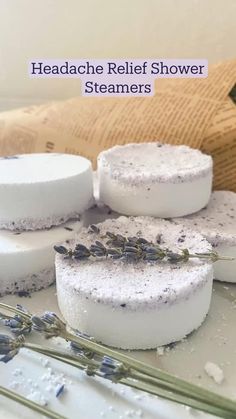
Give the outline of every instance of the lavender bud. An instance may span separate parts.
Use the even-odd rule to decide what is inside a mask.
[[[61,245],[59,246],[55,245],[54,248],[54,249],[57,253],[66,255],[68,252],[68,251],[65,247]]]
[[[99,234],[100,233],[100,229],[95,225],[93,224],[89,226],[88,232],[90,233],[94,233]]]

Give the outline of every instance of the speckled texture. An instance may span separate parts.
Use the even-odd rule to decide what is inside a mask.
[[[55,280],[55,268],[48,268],[50,269],[45,269],[37,273],[15,280],[16,279],[12,278],[12,282],[8,281],[7,284],[4,282],[4,278],[0,279],[0,297],[9,294],[15,294],[21,292],[31,292],[38,291],[45,288],[49,287]]]
[[[199,212],[183,218],[176,218],[172,220],[175,222],[196,230],[209,240],[214,247],[222,244],[226,244],[230,246],[236,246],[236,193],[228,191],[216,191],[213,192],[208,206]]]
[[[69,220],[80,220],[80,214],[73,212],[74,213],[56,216],[52,216],[45,218],[37,218],[35,219],[31,218],[19,219],[12,222],[8,222],[0,219],[0,229],[15,231],[25,231],[30,230],[32,231],[46,229],[63,224]]]
[[[212,158],[198,150],[182,145],[177,146],[155,142],[153,143],[130,144],[123,146],[116,146],[99,154],[98,159],[98,166],[107,171],[112,179],[117,179],[125,184],[134,185],[144,184],[148,182],[154,183],[158,182],[167,183],[181,183],[198,179],[207,175],[212,172]]]
[[[122,307],[130,310],[145,309],[166,305],[171,305],[180,299],[188,299],[197,289],[205,284],[213,267],[209,262],[195,259],[183,264],[170,264],[166,262],[153,263],[140,261],[135,263],[108,259],[96,260],[92,259],[80,261],[65,259],[60,255],[56,255],[56,275],[64,284],[64,288],[80,295],[95,302],[99,302],[114,307]],[[105,232],[109,231],[127,236],[139,235],[155,242],[158,235],[161,234],[161,246],[177,251],[182,248],[187,248],[193,252],[205,252],[211,250],[211,245],[198,233],[186,230],[182,227],[166,221],[149,217],[122,217],[111,219],[99,224],[100,234],[90,233],[84,227],[80,232],[76,241],[71,241],[67,246],[72,247],[79,242],[88,246],[96,240],[107,241],[103,237]]]

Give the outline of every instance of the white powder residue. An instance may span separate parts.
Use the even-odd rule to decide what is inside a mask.
[[[41,405],[42,406],[46,406],[47,404],[47,400],[45,399],[40,391],[32,391],[29,395],[28,393],[27,399],[37,403]]]
[[[204,369],[208,376],[212,378],[217,384],[221,384],[223,382],[224,378],[224,374],[222,369],[216,364],[212,362],[207,362],[204,367]]]
[[[157,355],[160,356],[164,355],[164,350],[165,352],[164,347],[157,347]]]

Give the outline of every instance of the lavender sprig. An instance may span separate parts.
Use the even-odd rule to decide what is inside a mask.
[[[0,395],[5,397],[22,405],[46,417],[53,419],[66,419],[65,417],[50,410],[30,400],[11,390],[2,386],[0,386]]]
[[[19,351],[24,341],[24,336],[22,335],[14,339],[9,336],[5,335],[0,335],[0,355],[4,355],[0,359],[0,361],[6,363],[13,359],[14,357]]]
[[[131,368],[127,367],[111,358],[105,355],[100,362],[93,360],[86,359],[83,357],[70,355],[60,351],[28,343],[23,340],[20,343],[20,347],[25,347],[36,352],[49,356],[57,360],[85,371],[88,376],[93,376],[95,375],[99,377],[124,384],[128,386],[154,394],[169,400],[195,408],[215,415],[221,417],[231,419],[235,418],[236,410],[236,404],[229,400],[222,398],[221,402],[218,401],[218,396],[211,393],[209,393],[215,397],[215,401],[210,401],[207,395],[204,400],[196,395],[193,397],[179,393],[177,383],[175,388],[170,391],[167,384],[164,380],[158,382],[147,376],[139,373]],[[0,335],[0,349],[2,344],[5,345],[5,341],[8,341],[8,337],[4,335]],[[15,338],[15,346],[19,347],[19,338]],[[58,416],[50,416],[49,411],[47,416],[56,418]],[[198,386],[195,386],[197,391]]]
[[[35,315],[31,316],[32,328],[36,331],[44,334],[44,336],[48,339],[52,337],[56,337],[61,335],[61,334],[66,332],[66,325],[56,314],[52,312],[47,311],[40,317]]]
[[[97,240],[87,248],[84,244],[79,243],[75,245],[74,249],[67,249],[64,245],[54,246],[54,250],[58,253],[66,257],[78,260],[85,260],[92,257],[95,258],[100,258],[123,259],[129,261],[139,261],[156,262],[165,261],[169,263],[173,263],[186,262],[193,258],[206,259],[215,262],[219,260],[234,260],[234,258],[225,256],[221,256],[215,251],[191,254],[188,249],[181,249],[179,253],[173,251],[167,248],[163,248],[159,244],[148,241],[144,238],[140,237],[127,237],[109,232],[107,232],[105,236],[108,240],[104,244]]]
[[[104,356],[112,358],[114,362],[118,362],[122,364],[124,368],[129,368],[132,378],[137,379],[141,377],[142,385],[145,381],[147,388],[142,390],[156,394],[157,387],[160,395],[160,390],[168,392],[168,397],[166,394],[162,396],[169,399],[169,392],[172,392],[176,401],[183,400],[191,398],[191,403],[186,402],[189,406],[196,407],[193,403],[201,403],[205,406],[198,407],[199,409],[210,412],[210,410],[204,410],[207,404],[211,404],[216,409],[229,409],[231,416],[222,416],[232,418],[232,410],[236,415],[236,403],[230,400],[187,382],[159,369],[132,358],[124,354],[97,343],[91,338],[82,334],[74,335],[67,330],[65,323],[61,321],[55,313],[47,312],[41,317],[29,315],[16,308],[0,302],[1,308],[21,315],[32,321],[32,328],[41,333],[47,338],[55,336],[59,336],[67,341],[73,342],[79,350],[79,358],[81,363],[85,366],[87,374],[94,375],[95,371],[94,366],[96,362],[96,369]],[[56,355],[51,352],[51,356],[55,358],[71,365],[75,362],[72,355]],[[85,357],[87,351],[94,355],[89,358]],[[126,384],[139,388],[133,381]],[[47,355],[50,351],[48,348]],[[126,378],[121,379],[126,381]],[[215,411],[216,416],[218,411]],[[218,416],[222,417],[220,413]]]
[[[20,314],[16,314],[12,317],[6,315],[0,312],[0,319],[4,325],[10,327],[12,332],[16,335],[29,334],[31,331],[32,324],[31,320],[24,316]],[[21,305],[19,304],[15,307],[25,314],[29,314],[29,312]]]

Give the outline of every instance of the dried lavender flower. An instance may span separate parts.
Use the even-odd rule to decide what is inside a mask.
[[[78,342],[72,341],[71,340],[70,345],[71,349],[79,355],[82,355],[86,357],[86,358],[93,359],[95,355],[95,353],[81,346]],[[81,337],[90,341],[94,341],[94,338],[87,334],[79,331],[76,331],[76,336],[77,336]]]
[[[65,385],[63,384],[58,384],[58,386],[56,388],[55,394],[57,398],[61,396],[64,391],[65,387]]]
[[[0,313],[0,320],[2,320],[3,324],[11,329],[12,333],[16,335],[27,334],[31,332],[32,324],[30,320],[26,318],[28,317],[23,315],[25,314],[29,315],[30,314],[22,305],[18,304],[17,303],[16,308],[16,309],[22,311],[22,315],[18,314],[16,314],[12,317],[6,315],[2,313]]]
[[[54,247],[55,251],[61,254],[62,254],[66,255],[68,252],[68,251],[65,247],[61,245],[59,246],[55,245]]]
[[[71,258],[83,260],[92,257],[98,258],[103,257],[109,257],[112,259],[125,259],[128,261],[132,261],[145,260],[149,262],[165,261],[171,263],[187,262],[191,258],[207,259],[213,262],[220,260],[234,260],[230,257],[222,257],[215,252],[199,253],[191,254],[188,249],[183,249],[178,253],[169,249],[161,248],[159,244],[147,241],[145,238],[133,236],[134,237],[125,237],[120,234],[115,234],[110,232],[106,232],[105,237],[107,237],[106,245],[97,240],[89,248],[82,244],[76,244],[74,250],[65,248],[64,246],[55,246],[54,249],[59,253]],[[157,238],[157,242],[161,240],[160,234]]]
[[[100,229],[96,226],[97,225],[91,224],[88,229],[88,232],[91,233],[99,234],[100,233]]]
[[[189,383],[156,368],[150,366],[100,344],[92,342],[92,338],[78,332],[76,336],[62,328],[60,336],[66,340],[76,342],[87,350],[94,351],[95,357],[91,360],[78,356],[78,358],[62,352],[34,344],[24,342],[24,337],[11,338],[5,335],[0,335],[0,349],[4,356],[1,360],[6,363],[15,356],[21,347],[25,347],[32,350],[61,361],[85,371],[87,375],[97,375],[116,382],[121,382],[129,386],[140,389],[159,396],[212,414],[220,417],[235,418],[236,407],[236,403],[233,401]],[[39,331],[43,331],[45,328],[44,322],[49,327],[54,327],[59,323],[61,327],[65,325],[53,312],[46,312],[45,315],[39,318],[36,316]],[[31,319],[30,315],[26,314],[22,311],[4,303],[0,303],[0,307],[15,313],[25,315],[26,318]],[[46,416],[58,419],[60,416],[46,411]],[[56,336],[52,334],[50,337]]]
[[[113,382],[117,382],[121,380],[122,378],[126,378],[128,376],[129,372],[129,368],[125,367],[123,364],[118,362],[112,358],[108,356],[104,356],[101,363],[100,368],[99,370],[103,378],[111,380]]]
[[[44,334],[46,338],[56,337],[61,335],[62,333],[66,331],[66,324],[53,312],[46,311],[41,317],[33,315],[31,318],[33,325],[33,330],[40,332]]]
[[[0,335],[0,354],[5,356],[0,358],[0,361],[6,363],[13,359],[16,354],[17,356],[17,354],[24,343],[24,336],[22,335],[16,338],[13,338],[7,335],[1,334]]]

